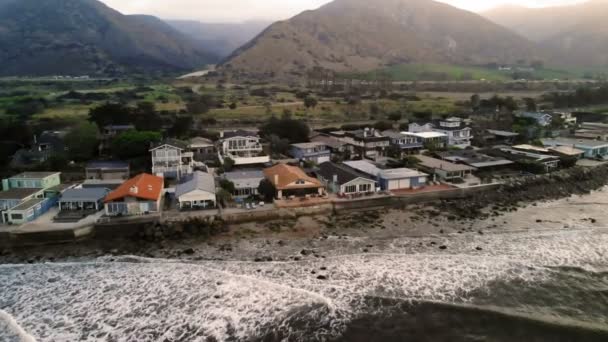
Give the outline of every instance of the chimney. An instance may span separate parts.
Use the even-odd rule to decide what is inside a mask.
[[[333,181],[334,183],[338,183],[338,176],[339,175],[335,174],[333,176]]]
[[[274,177],[275,186],[278,185],[279,181],[279,175],[277,174],[275,174]]]
[[[130,188],[129,191],[130,193],[134,194],[138,194],[138,187],[136,186],[134,186]]]
[[[220,138],[223,139],[224,137],[224,131],[222,131],[224,130],[220,131]]]

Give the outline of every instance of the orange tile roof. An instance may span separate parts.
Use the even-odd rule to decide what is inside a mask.
[[[148,174],[141,174],[125,182],[112,192],[105,198],[105,203],[123,199],[126,197],[133,197],[145,200],[157,201],[161,196],[164,185],[164,178],[159,177]]]
[[[264,172],[265,177],[274,185],[277,190],[299,189],[316,188],[322,187],[320,181],[307,175],[301,168],[284,164],[279,164],[269,168],[265,169]],[[289,185],[299,180],[303,180],[313,184]]]

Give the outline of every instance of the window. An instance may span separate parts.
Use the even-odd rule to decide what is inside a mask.
[[[355,185],[351,185],[353,186],[349,186],[345,187],[345,193],[353,193],[357,192],[357,186]]]
[[[295,184],[298,185],[303,185],[307,183],[305,181],[300,179],[301,180],[297,180]]]
[[[359,187],[359,192],[371,192],[371,184],[360,184]]]
[[[23,219],[23,215],[21,214],[11,214],[11,219],[14,220],[21,220]]]

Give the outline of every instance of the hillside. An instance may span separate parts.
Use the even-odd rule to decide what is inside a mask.
[[[179,20],[167,20],[167,23],[177,30],[185,34],[213,53],[223,58],[228,56],[237,49],[255,37],[271,24],[271,22],[261,21],[248,21],[241,23],[205,23],[197,21]]]
[[[235,75],[262,77],[299,77],[315,66],[319,66],[341,72],[370,70],[392,65],[420,62],[469,65],[493,62],[502,63],[513,63],[518,60],[534,58],[534,45],[527,40],[475,14],[430,0],[337,0],[316,10],[305,12],[289,20],[273,24],[259,36],[237,51],[222,64],[220,70]]]
[[[530,8],[509,6],[497,8],[482,14],[487,18],[528,38],[539,43],[544,49],[552,49],[562,63],[566,64],[603,66],[608,65],[608,22],[605,17],[608,12],[608,0],[594,0],[582,4],[558,7]]]
[[[84,75],[114,75],[135,72],[174,72],[187,71],[214,61],[214,56],[198,47],[191,39],[179,32],[157,18],[149,16],[125,16],[96,0],[1,0],[0,5],[0,65],[0,76]]]

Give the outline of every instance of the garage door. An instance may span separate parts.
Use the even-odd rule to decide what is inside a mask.
[[[388,190],[392,190],[409,189],[410,187],[410,180],[408,179],[401,179],[399,180],[390,180],[388,184]]]

